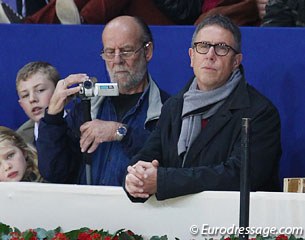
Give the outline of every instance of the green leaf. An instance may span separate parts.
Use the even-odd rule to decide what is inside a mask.
[[[26,230],[22,235],[24,239],[25,240],[30,240],[34,235],[34,233],[30,230]]]
[[[116,231],[113,235],[115,236],[120,234],[126,229],[120,229]]]
[[[3,224],[4,223],[0,223],[0,236],[4,235],[8,235],[11,231],[12,233],[12,230],[9,225]]]
[[[135,238],[134,237],[129,235],[125,232],[121,232],[119,235],[119,240],[135,240]]]
[[[102,229],[96,232],[98,233],[102,236],[109,236],[107,235],[111,236],[112,235],[108,232],[110,231],[106,231]]]
[[[37,233],[37,238],[42,239],[48,238],[47,237],[47,231],[45,229],[41,228],[36,228],[38,229],[34,229]]]
[[[55,235],[56,234],[61,232],[61,227],[57,227],[56,229],[46,231],[46,238],[48,239],[52,239]]]
[[[79,234],[85,232],[89,231],[90,229],[86,227],[85,227],[75,230],[70,231],[65,233],[66,236],[70,239],[77,239]]]

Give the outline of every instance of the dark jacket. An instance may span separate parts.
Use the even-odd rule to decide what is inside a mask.
[[[280,122],[278,111],[269,100],[252,87],[243,79],[238,85],[234,91],[227,99],[224,104],[209,120],[205,128],[201,132],[190,148],[183,167],[182,166],[182,158],[177,155],[177,144],[182,124],[181,117],[183,102],[183,95],[188,89],[191,82],[178,94],[170,98],[163,107],[158,125],[141,151],[133,158],[133,162],[140,160],[151,161],[156,158],[160,164],[157,175],[157,190],[156,197],[160,200],[208,190],[233,191],[240,189],[241,143],[241,126],[242,118],[251,118],[250,161],[251,191],[279,191],[279,163],[281,155]]]

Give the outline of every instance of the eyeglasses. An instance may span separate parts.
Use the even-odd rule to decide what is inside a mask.
[[[232,47],[224,43],[211,44],[211,43],[206,42],[202,41],[204,42],[195,42],[193,45],[193,49],[194,47],[198,54],[207,54],[212,46],[214,50],[214,51],[217,56],[226,56],[229,52],[231,49],[234,53],[238,54],[239,52]]]
[[[122,59],[127,60],[133,58],[137,52],[138,53],[142,48],[147,48],[150,44],[150,42],[146,43],[145,43],[137,49],[135,50],[124,50],[124,49],[119,52],[120,53],[115,53],[115,49],[110,49],[102,50],[101,54],[99,55],[106,61],[110,61],[114,59],[116,55],[117,56],[120,56]]]

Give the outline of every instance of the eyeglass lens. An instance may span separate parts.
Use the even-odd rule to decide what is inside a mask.
[[[198,42],[194,44],[196,51],[201,54],[205,54],[209,52],[210,48],[213,47],[215,53],[219,56],[223,56],[227,55],[231,47],[223,43],[216,44],[212,44],[205,42]]]

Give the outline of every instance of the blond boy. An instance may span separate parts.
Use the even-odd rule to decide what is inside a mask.
[[[57,83],[60,78],[59,74],[55,67],[50,64],[46,62],[36,61],[38,62],[31,62],[27,64],[20,69],[17,74],[16,81],[16,87],[19,98],[18,102],[26,114],[30,119],[24,123],[17,129],[17,133],[23,137],[25,141],[29,143],[34,144],[38,136],[38,125],[39,121],[44,115],[45,109],[48,107],[50,99],[55,89]]]

